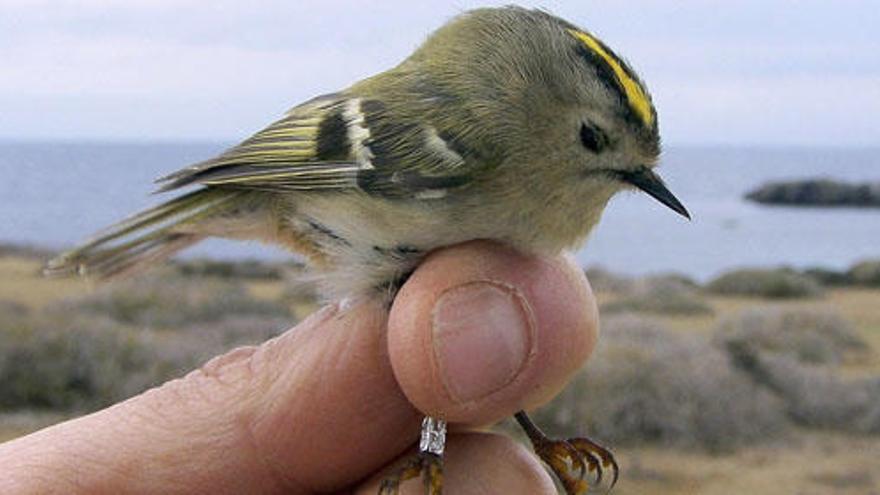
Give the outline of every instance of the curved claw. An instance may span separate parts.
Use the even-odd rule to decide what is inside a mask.
[[[591,452],[580,449],[576,446],[573,445],[585,460],[589,468],[590,473],[595,470],[596,474],[594,481],[594,485],[599,485],[603,478],[604,471],[599,458]]]
[[[555,441],[545,440],[535,445],[536,452],[541,459],[548,464],[565,487],[567,493],[572,494],[585,493],[588,485],[585,479],[589,469],[588,464],[599,463],[595,459],[589,460],[582,452],[566,441]],[[577,477],[571,476],[573,470],[577,473]]]
[[[566,450],[566,456],[571,466],[577,469],[578,473],[578,478],[582,480],[585,478],[589,469],[588,464],[591,464],[579,450],[568,442],[560,442],[560,446]]]
[[[612,452],[606,448],[596,443],[588,438],[577,438],[569,439],[568,442],[586,456],[587,454],[600,459],[603,466],[612,469],[613,477],[608,489],[609,492],[616,484],[619,478],[619,466]]]

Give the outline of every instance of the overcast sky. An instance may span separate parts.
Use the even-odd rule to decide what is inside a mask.
[[[303,99],[347,86],[351,82],[394,65],[419,44],[429,32],[463,9],[494,2],[293,0],[246,1],[162,0],[0,0],[0,138],[53,139],[238,139],[246,136]],[[880,145],[880,1],[830,0],[800,1],[764,0],[730,1],[548,1],[519,3],[543,7],[598,34],[640,72],[654,95],[667,144],[848,145]]]

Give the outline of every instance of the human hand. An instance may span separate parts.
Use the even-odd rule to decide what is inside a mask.
[[[0,445],[0,493],[355,493],[376,494],[382,476],[413,447],[423,414],[444,418],[453,423],[446,454],[446,488],[449,493],[556,494],[552,481],[529,450],[500,435],[467,431],[512,415],[515,411],[540,405],[556,394],[592,351],[597,335],[597,312],[594,298],[582,273],[569,259],[526,257],[494,243],[472,242],[433,253],[402,288],[389,312],[380,302],[364,300],[343,309],[337,305],[322,309],[290,331],[259,346],[241,348],[214,359],[192,373],[109,408]],[[403,493],[421,493],[421,483],[404,483]]]

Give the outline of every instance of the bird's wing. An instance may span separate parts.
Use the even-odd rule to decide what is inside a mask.
[[[162,192],[190,185],[199,185],[277,191],[359,189],[371,194],[389,197],[415,197],[426,199],[443,197],[448,189],[463,186],[470,180],[468,161],[474,161],[450,137],[425,124],[397,117],[381,101],[342,94],[331,94],[314,99],[290,110],[284,117],[217,157],[191,166],[160,179]]]
[[[292,109],[283,117],[217,157],[190,166],[158,180],[162,186],[160,191],[167,191],[194,184],[275,190],[332,189],[347,188],[356,183],[358,163],[350,159],[346,144],[347,140],[346,127],[340,119],[346,99],[337,95],[326,95],[307,102]]]

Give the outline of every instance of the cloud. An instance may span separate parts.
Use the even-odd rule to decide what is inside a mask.
[[[400,0],[372,2],[334,0],[293,2],[276,0],[258,2],[175,0],[5,0],[0,21],[0,55],[5,71],[0,80],[0,137],[240,137],[298,101],[333,90],[399,62],[432,30],[456,13],[485,2],[461,1],[418,5]],[[766,2],[754,0],[724,3],[690,0],[671,2],[640,1],[621,3],[567,0],[543,2],[550,10],[598,32],[644,75],[657,101],[667,142],[800,143],[862,144],[879,142],[869,118],[879,110],[880,54],[875,28],[880,22],[880,11],[872,1],[844,0],[833,4],[817,0]],[[129,116],[121,126],[118,117]]]

